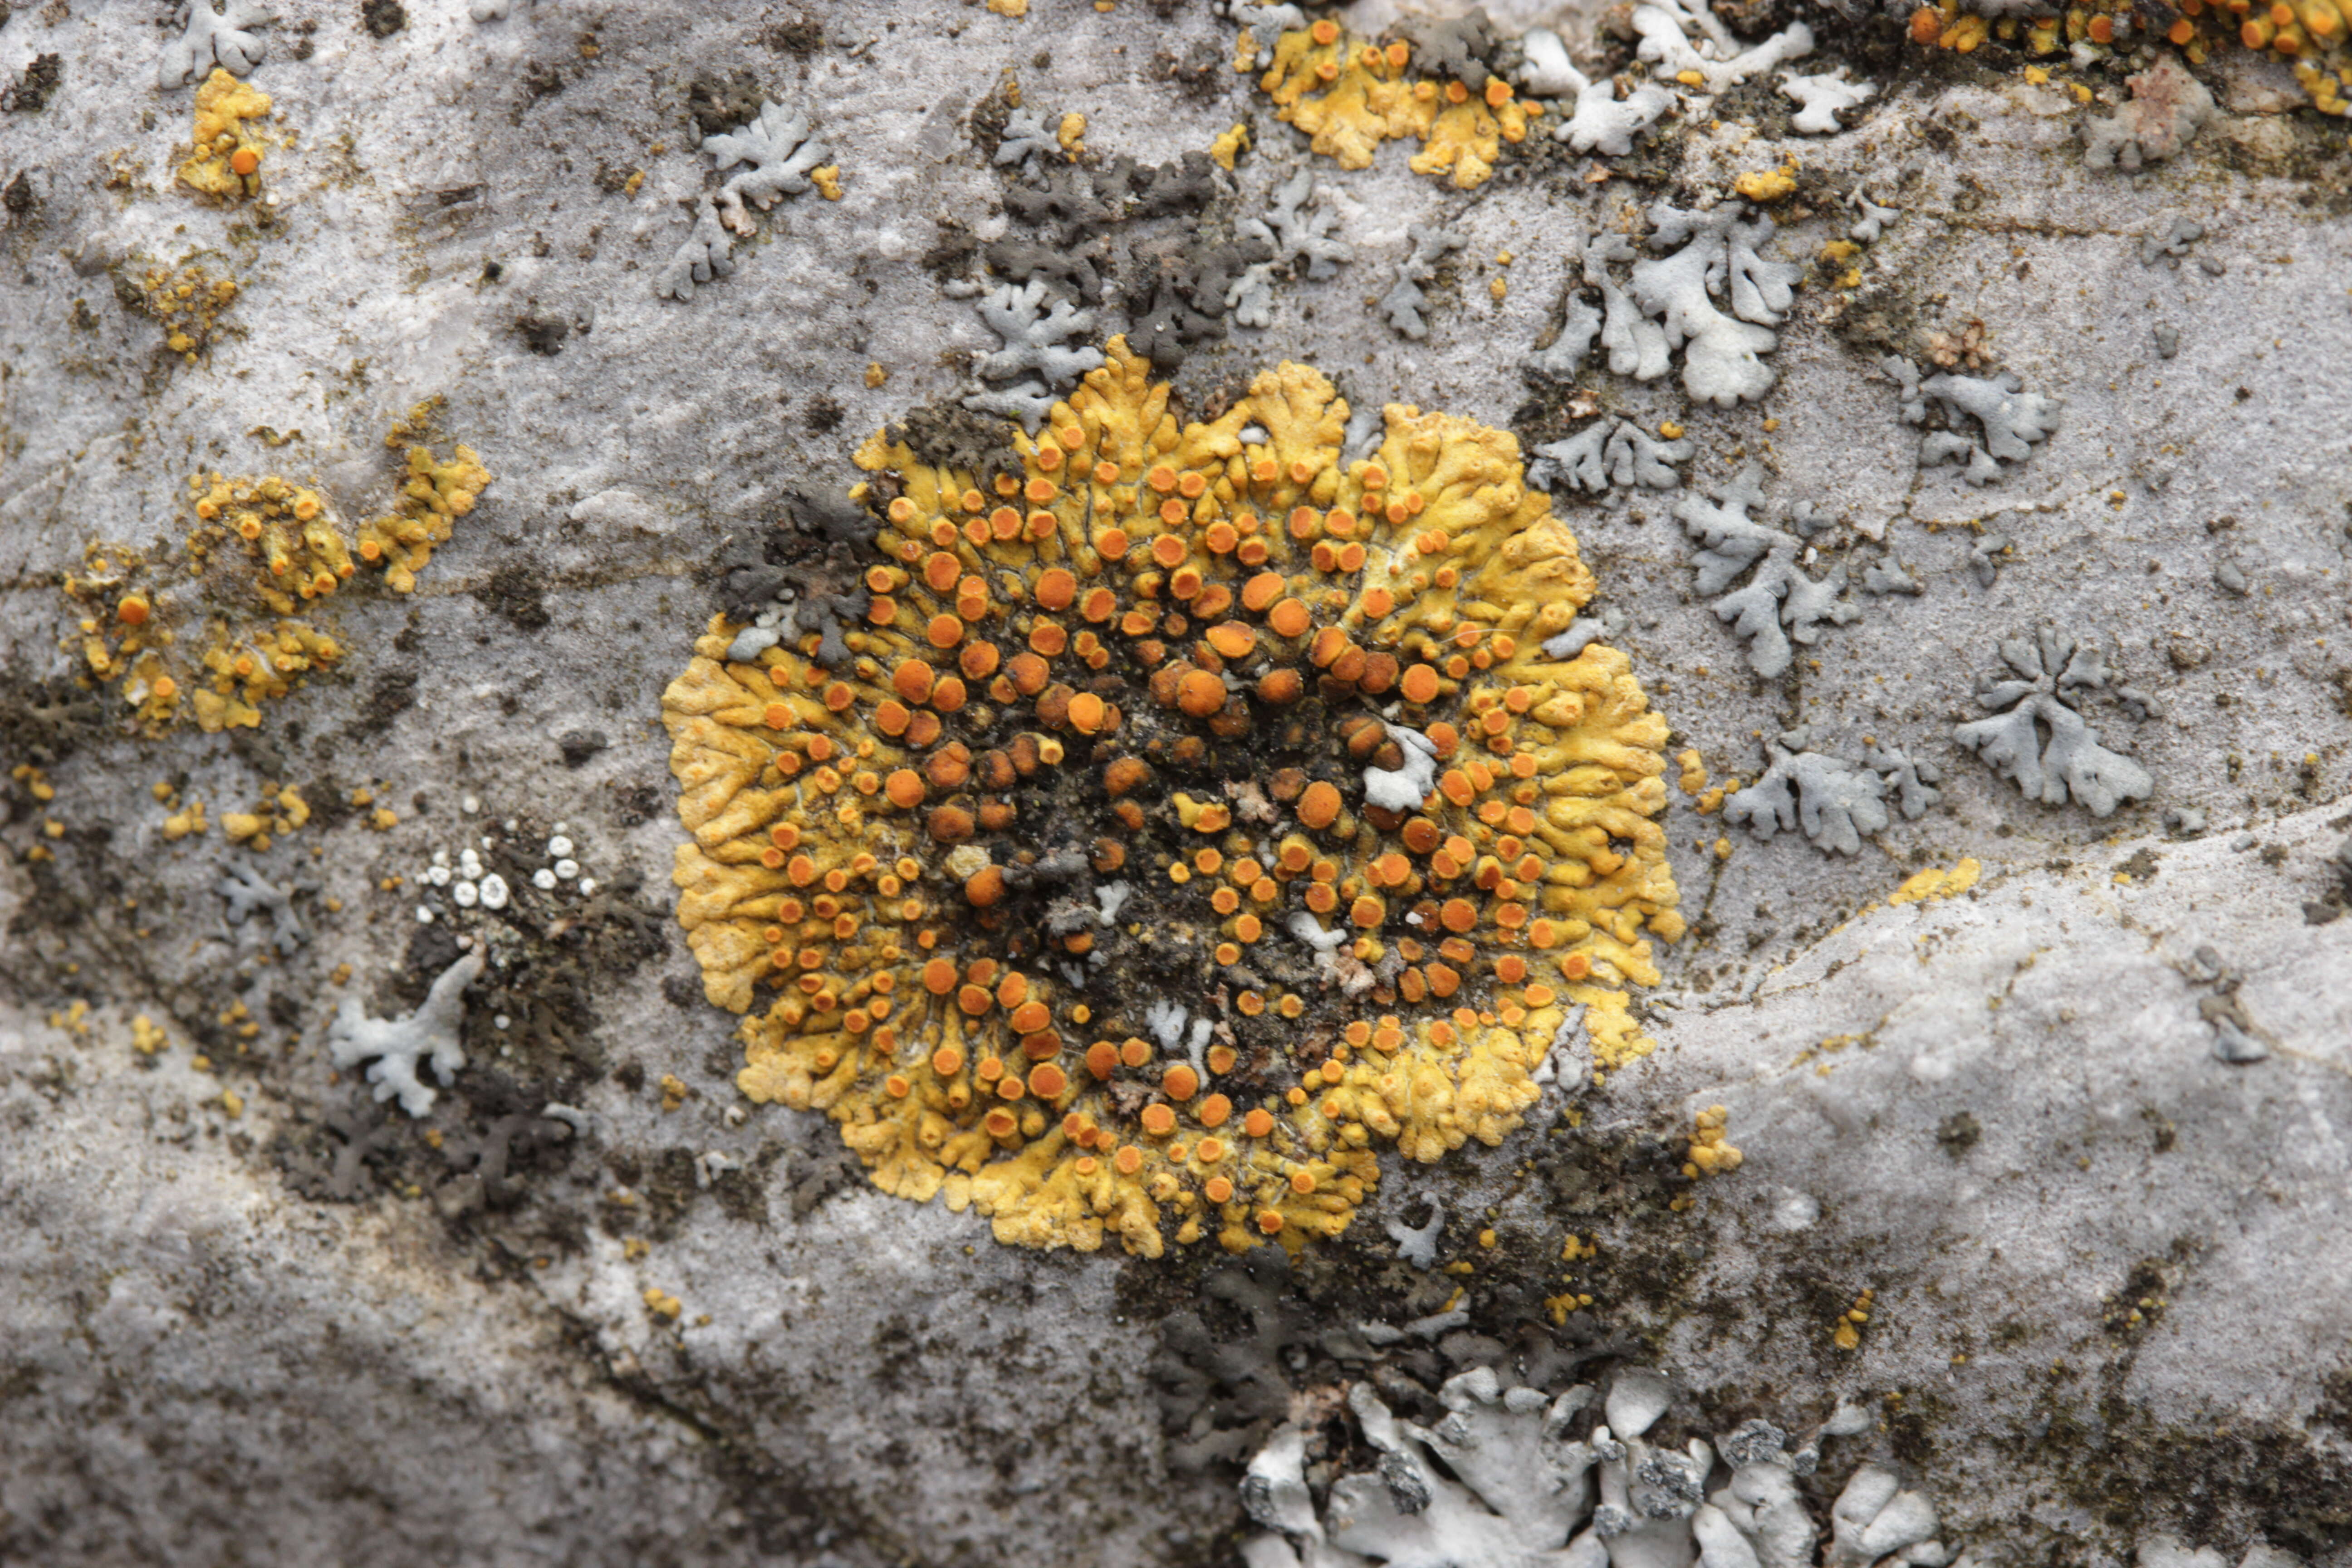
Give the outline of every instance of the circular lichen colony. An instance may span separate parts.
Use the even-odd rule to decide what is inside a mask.
[[[1595,591],[1570,532],[1525,484],[1515,439],[1473,422],[1392,405],[1370,458],[1341,461],[1349,408],[1320,373],[1286,363],[1213,422],[1181,424],[1146,363],[1113,338],[1104,365],[993,473],[929,466],[890,431],[858,452],[871,542],[856,591],[824,602],[859,625],[761,631],[719,615],[663,701],[690,841],[677,850],[680,910],[711,1001],[743,1015],[746,1095],[828,1111],[884,1191],[980,1209],[1004,1242],[1096,1249],[1108,1234],[1145,1256],[1214,1233],[1228,1247],[1338,1233],[1377,1178],[1380,1142],[1428,1162],[1471,1139],[1499,1142],[1539,1094],[1536,1072],[1578,1011],[1601,1066],[1645,1052],[1626,988],[1656,981],[1647,931],[1671,942],[1683,931],[1661,828],[1666,727],[1614,648],[1545,653]]]

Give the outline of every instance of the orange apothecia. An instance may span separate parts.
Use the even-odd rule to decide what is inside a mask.
[[[1570,1009],[1581,1006],[1597,1060],[1612,1067],[1649,1049],[1629,1013],[1629,987],[1656,982],[1651,941],[1682,933],[1662,830],[1665,733],[1622,653],[1597,643],[1563,660],[1542,652],[1596,591],[1571,534],[1525,481],[1515,438],[1469,421],[1392,405],[1371,458],[1341,462],[1348,407],[1317,370],[1286,363],[1212,423],[1183,423],[1145,363],[1114,337],[1104,366],[987,472],[936,468],[886,431],[858,451],[871,552],[826,566],[873,596],[853,627],[766,647],[720,615],[663,700],[688,841],[676,851],[680,914],[712,1002],[742,1015],[746,1096],[828,1111],[884,1191],[979,1210],[1006,1243],[1160,1254],[1168,1241],[1298,1245],[1342,1230],[1376,1180],[1381,1143],[1426,1163],[1471,1140],[1498,1143],[1539,1094],[1533,1076]],[[993,493],[1027,503],[1021,528],[972,528]]]

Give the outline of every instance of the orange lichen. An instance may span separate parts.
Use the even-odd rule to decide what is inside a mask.
[[[2183,0],[2160,35],[2191,65],[2205,65],[2216,53],[2241,48],[2262,53],[2288,65],[2316,109],[2337,117],[2352,117],[2352,7],[2344,0]],[[2011,16],[1991,19],[1971,13],[1962,0],[1944,0],[1914,12],[1907,32],[1915,44],[1967,53],[1996,41],[2043,57],[2076,46],[2111,47],[2124,43],[2136,15],[2131,0],[2076,0],[2061,14],[2030,20]],[[2046,81],[2046,74],[2029,67],[2029,78]]]
[[[884,433],[858,451],[877,559],[908,567],[826,668],[815,633],[732,660],[738,627],[718,616],[663,700],[688,841],[677,850],[679,914],[712,1002],[743,1015],[746,1096],[828,1111],[884,1191],[980,1211],[1008,1244],[1160,1253],[1169,1241],[1299,1245],[1341,1230],[1378,1179],[1378,1143],[1421,1161],[1507,1135],[1539,1093],[1533,1076],[1570,1009],[1581,1005],[1597,1061],[1612,1068],[1651,1048],[1630,1016],[1628,988],[1657,980],[1649,938],[1681,935],[1663,832],[1666,734],[1622,653],[1596,642],[1567,660],[1542,653],[1595,592],[1572,535],[1525,481],[1515,438],[1465,420],[1393,405],[1370,461],[1340,461],[1349,408],[1318,371],[1284,363],[1210,423],[1180,423],[1147,364],[1113,338],[1103,366],[1013,449],[1006,478],[931,467]],[[1421,802],[1397,810],[1368,799],[1367,775],[1408,763],[1379,713],[1399,700],[1441,776]],[[1036,527],[969,530],[986,485],[1031,500]],[[966,695],[958,676],[977,646],[1004,672]],[[822,759],[846,755],[884,785],[861,793]],[[1164,1000],[1197,1012],[1172,1037],[1146,1010]]]
[[[1470,84],[1414,75],[1410,49],[1400,42],[1382,48],[1324,18],[1307,28],[1281,35],[1261,84],[1277,104],[1277,117],[1309,135],[1314,152],[1331,157],[1346,169],[1368,168],[1381,142],[1409,138],[1423,143],[1409,163],[1415,173],[1447,177],[1456,188],[1473,189],[1491,177],[1504,142],[1519,143],[1528,134],[1528,112],[1499,78]]]

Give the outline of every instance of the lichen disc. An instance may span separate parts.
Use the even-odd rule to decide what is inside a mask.
[[[1144,1256],[1214,1233],[1229,1247],[1338,1233],[1377,1178],[1380,1142],[1426,1163],[1471,1139],[1498,1143],[1540,1092],[1533,1075],[1575,1007],[1603,1067],[1649,1050],[1629,1013],[1627,986],[1656,982],[1648,932],[1673,942],[1683,931],[1661,828],[1666,730],[1619,651],[1593,643],[1568,659],[1542,652],[1595,592],[1571,534],[1525,481],[1514,437],[1465,420],[1391,405],[1373,455],[1342,463],[1348,407],[1318,371],[1285,363],[1213,422],[1180,424],[1165,386],[1115,337],[1102,366],[992,473],[935,468],[879,435],[856,454],[872,479],[851,494],[880,521],[858,579],[871,604],[856,629],[730,658],[740,627],[718,616],[663,700],[688,841],[676,852],[681,915],[712,1002],[743,1015],[746,1096],[829,1112],[884,1191],[980,1210],[1006,1243],[1096,1249],[1108,1235]]]

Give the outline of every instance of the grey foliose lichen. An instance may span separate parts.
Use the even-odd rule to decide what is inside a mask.
[[[310,941],[310,933],[293,905],[292,894],[301,890],[315,890],[317,883],[302,883],[282,888],[273,883],[253,867],[238,861],[230,865],[215,886],[215,891],[228,902],[226,917],[230,926],[242,926],[257,912],[268,915],[273,946],[281,956],[289,956]]]
[[[1438,1565],[1545,1564],[1563,1568],[1671,1568],[1697,1560],[1711,1568],[1852,1568],[1880,1562],[1891,1568],[1945,1568],[1957,1554],[1937,1538],[1941,1524],[1932,1502],[1885,1465],[1860,1466],[1832,1504],[1826,1553],[1798,1482],[1815,1469],[1821,1437],[1868,1430],[1868,1419],[1845,1407],[1801,1447],[1771,1423],[1753,1419],[1712,1445],[1695,1436],[1677,1447],[1647,1437],[1672,1405],[1672,1390],[1654,1373],[1630,1369],[1618,1374],[1601,1410],[1588,1384],[1552,1396],[1533,1386],[1506,1387],[1493,1369],[1480,1368],[1446,1381],[1438,1396],[1447,1413],[1433,1428],[1396,1418],[1368,1381],[1353,1385],[1347,1405],[1364,1444],[1380,1457],[1371,1468],[1321,1483],[1322,1433],[1285,1424],[1254,1457],[1242,1486],[1243,1507],[1263,1532],[1243,1544],[1248,1568],[1434,1568]]]
[[[1535,97],[1574,100],[1573,108],[1554,129],[1553,135],[1578,153],[1597,153],[1614,158],[1631,153],[1633,136],[1664,115],[1676,103],[1674,92],[1657,83],[1636,83],[1622,100],[1617,97],[1615,82],[1606,75],[1594,81],[1574,66],[1559,34],[1538,27],[1520,38],[1523,63],[1517,75],[1520,85]]]
[[[2003,371],[1985,378],[1945,372],[1923,378],[1917,367],[1902,356],[1887,356],[1881,365],[1900,385],[1903,417],[1912,425],[1928,426],[1932,416],[1940,416],[1942,428],[1929,428],[1922,439],[1917,459],[1922,468],[1954,462],[1964,464],[1964,478],[1971,484],[1985,485],[2003,477],[2002,463],[2023,464],[2034,447],[2057,430],[2063,406],[2057,399],[2025,392],[2018,375]],[[1980,439],[1966,434],[1969,420],[1981,431]]]
[[[1874,244],[1884,232],[1885,226],[1900,215],[1900,209],[1881,205],[1872,201],[1864,190],[1857,186],[1849,198],[1850,204],[1860,216],[1848,230],[1848,237],[1859,243]]]
[[[2111,116],[2092,118],[2084,124],[2084,161],[2091,167],[2137,170],[2147,163],[2167,160],[2180,151],[2216,112],[2218,107],[2210,90],[2169,54],[2161,56],[2150,68],[2126,79],[2132,98]]]
[[[1615,487],[1670,489],[1682,482],[1675,465],[1688,461],[1695,449],[1689,438],[1654,437],[1629,419],[1605,416],[1564,439],[1537,447],[1526,471],[1528,487],[1558,494],[1565,490],[1581,490],[1598,496]]]
[[[2107,674],[2098,647],[2055,627],[2044,626],[2033,637],[2003,640],[1998,650],[2011,677],[1987,677],[1979,681],[1976,700],[1994,716],[1958,725],[1953,735],[2031,798],[2055,806],[2072,800],[2104,818],[2126,800],[2146,798],[2153,790],[2153,778],[2138,763],[2099,745],[2099,733],[2076,709],[2086,694],[2106,689]]]
[[[1007,284],[984,296],[977,308],[983,322],[1001,341],[1001,348],[974,360],[975,374],[985,383],[1008,384],[965,396],[965,407],[1019,419],[1033,435],[1061,390],[1103,362],[1100,350],[1090,346],[1070,346],[1070,339],[1085,340],[1092,331],[1096,314],[1052,294],[1043,279],[1022,284]]]
[[[249,74],[264,58],[267,42],[249,30],[275,20],[273,14],[254,0],[225,0],[225,11],[215,11],[213,0],[186,0],[173,14],[173,26],[181,29],[181,35],[165,47],[158,69],[158,85],[166,89],[184,85],[194,77],[208,73],[215,64],[239,78]]]
[[[1273,204],[1265,216],[1242,221],[1237,231],[1267,245],[1273,265],[1305,264],[1304,277],[1319,282],[1335,276],[1339,266],[1354,258],[1353,247],[1330,234],[1339,222],[1332,192],[1313,183],[1309,170],[1302,168],[1273,193]]]
[[[1061,153],[1056,129],[1048,123],[1045,115],[1034,107],[1024,107],[1011,111],[992,162],[998,167],[1018,167],[1024,174],[1034,175],[1038,171],[1040,159],[1056,158]]]
[[[1631,20],[1639,39],[1638,57],[1652,63],[1656,76],[1683,80],[1695,74],[1704,94],[1717,95],[1755,77],[1811,53],[1814,40],[1811,28],[1801,21],[1748,48],[1741,48],[1730,30],[1704,0],[1661,0],[1636,7]]]
[[[1425,1272],[1436,1266],[1438,1244],[1444,1229],[1445,1209],[1442,1199],[1433,1194],[1425,1194],[1421,1200],[1428,1205],[1428,1217],[1419,1226],[1409,1225],[1402,1216],[1387,1219],[1383,1228],[1396,1244],[1399,1258],[1419,1270]]]
[[[735,270],[731,258],[732,239],[722,224],[713,199],[707,194],[698,199],[696,220],[688,237],[674,252],[671,260],[656,274],[655,285],[656,296],[684,301],[691,299],[697,285],[709,283]]]
[[[1426,338],[1429,328],[1424,314],[1430,303],[1419,286],[1433,279],[1441,260],[1467,243],[1465,236],[1431,226],[1414,225],[1408,230],[1412,247],[1399,270],[1396,280],[1378,305],[1392,328],[1402,335],[1415,340]]]
[[[1843,565],[1820,580],[1805,575],[1799,560],[1811,551],[1800,538],[1756,521],[1748,513],[1762,501],[1761,468],[1751,463],[1710,500],[1689,496],[1675,505],[1675,513],[1694,542],[1695,588],[1703,596],[1716,596],[1713,610],[1746,643],[1748,663],[1758,675],[1775,679],[1789,668],[1795,647],[1815,644],[1824,626],[1848,624],[1859,618],[1861,610],[1842,598],[1845,584]],[[1753,568],[1744,587],[1731,585]]]
[[[385,1021],[367,1017],[356,998],[346,998],[327,1034],[331,1058],[338,1069],[347,1070],[369,1062],[364,1074],[377,1101],[395,1099],[411,1118],[422,1118],[430,1111],[439,1091],[423,1079],[418,1069],[428,1064],[445,1085],[467,1064],[460,1037],[465,1013],[464,989],[480,976],[486,963],[486,950],[478,944],[449,965],[434,982],[423,1005],[404,1019]]]
[[[1918,765],[1898,752],[1871,752],[1859,767],[1836,756],[1810,750],[1810,731],[1803,729],[1786,732],[1766,746],[1766,770],[1757,782],[1725,797],[1722,809],[1727,821],[1746,826],[1758,839],[1768,841],[1780,831],[1797,830],[1825,853],[1857,855],[1865,837],[1886,828],[1892,823],[1885,800],[1890,778],[1898,784],[1898,801],[1906,816],[1916,818],[1937,799],[1932,767],[1923,777]]]
[[[1858,108],[1877,93],[1874,83],[1849,81],[1845,68],[1841,66],[1832,72],[1809,75],[1783,72],[1780,93],[1800,105],[1800,112],[1791,117],[1791,126],[1802,133],[1819,135],[1833,133],[1843,128],[1840,114]]]
[[[767,211],[783,195],[798,195],[811,188],[809,171],[823,163],[829,153],[825,145],[812,139],[813,119],[806,110],[791,110],[766,101],[756,117],[739,130],[705,138],[702,148],[713,155],[715,168],[722,174],[740,164],[744,166],[720,186],[716,200],[721,221],[737,235],[748,236],[754,228],[744,204]]]
[[[1681,353],[1684,388],[1693,398],[1727,407],[1762,397],[1776,378],[1761,359],[1777,346],[1776,326],[1785,319],[1801,269],[1794,264],[1769,261],[1760,251],[1777,230],[1769,216],[1748,218],[1744,204],[1733,202],[1706,212],[1688,212],[1660,202],[1650,210],[1649,248],[1665,253],[1643,257],[1623,235],[1605,234],[1580,243],[1583,286],[1599,296],[1599,306],[1571,289],[1555,341],[1532,363],[1539,373],[1562,381],[1578,374],[1595,341],[1607,351],[1610,372],[1646,382],[1664,377]],[[1611,271],[1612,263],[1632,263],[1624,285]]]
[[[2248,1014],[2238,997],[2243,979],[2210,945],[2199,945],[2179,971],[2193,984],[2206,990],[2198,1004],[2199,1017],[2214,1031],[2213,1054],[2216,1059],[2234,1065],[2247,1065],[2265,1060],[2271,1054],[2270,1037]]]

